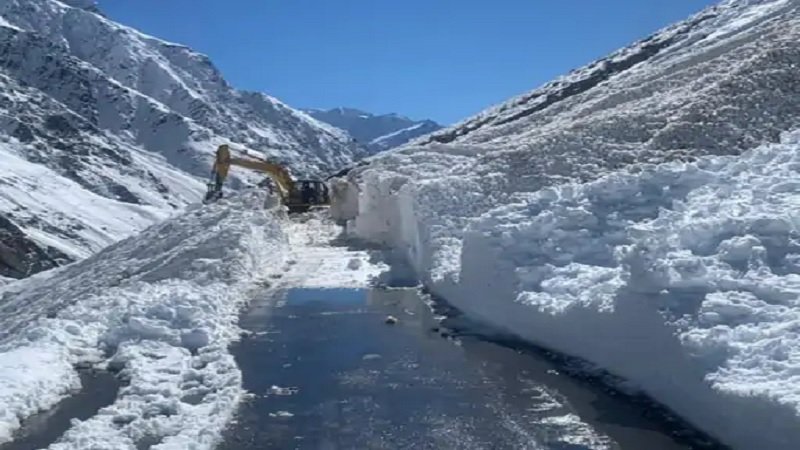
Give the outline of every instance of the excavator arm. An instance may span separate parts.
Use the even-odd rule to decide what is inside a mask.
[[[233,157],[229,162],[233,165],[250,169],[267,174],[275,183],[280,191],[281,197],[286,198],[294,188],[294,183],[286,169],[279,165],[263,161],[253,160]]]
[[[290,213],[297,212],[304,212],[315,206],[329,206],[331,201],[327,185],[319,180],[305,180],[295,181],[286,168],[281,165],[253,158],[239,158],[231,155],[230,148],[226,145],[221,145],[217,150],[212,171],[213,180],[209,187],[205,202],[214,201],[222,197],[222,188],[230,170],[231,165],[241,167],[267,174],[273,181],[279,191],[282,203],[287,206]]]
[[[221,187],[228,175],[231,165],[247,168],[256,171],[267,174],[275,183],[278,188],[280,194],[283,199],[288,198],[294,188],[294,182],[286,169],[280,165],[260,160],[232,157],[228,145],[222,145],[218,148],[213,168],[213,173],[216,179],[217,186]]]

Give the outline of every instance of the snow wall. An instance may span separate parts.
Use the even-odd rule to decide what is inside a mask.
[[[707,157],[693,163],[676,163],[638,168],[635,172],[617,172],[585,184],[565,184],[518,196],[518,201],[481,213],[488,198],[486,187],[464,178],[423,179],[383,165],[363,171],[358,214],[353,230],[359,237],[396,248],[411,263],[426,286],[471,316],[543,347],[582,358],[628,380],[633,385],[725,443],[739,449],[796,449],[800,440],[800,183],[800,133],[786,134],[780,143],[759,148],[737,157]]]
[[[152,449],[187,448],[212,449],[243,396],[240,372],[227,346],[239,333],[236,322],[249,290],[270,274],[281,270],[288,243],[275,212],[263,208],[265,199],[254,193],[211,205],[200,207],[118,243],[81,262],[22,281],[0,287],[0,444],[10,439],[23,418],[51,407],[80,384],[75,366],[97,364],[121,371],[130,384],[122,389],[115,403],[88,420],[74,424],[53,449],[128,448],[153,444]]]
[[[342,179],[334,179],[330,181],[331,199],[330,216],[337,224],[345,224],[350,220],[354,219],[358,214],[358,191],[357,186],[351,184],[348,180]]]

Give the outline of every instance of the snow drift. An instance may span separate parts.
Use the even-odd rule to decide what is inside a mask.
[[[800,133],[787,134],[782,144],[765,146],[736,157],[703,157],[696,162],[643,166],[636,171],[611,173],[591,183],[564,183],[526,195],[473,219],[454,220],[449,214],[476,200],[476,186],[457,178],[412,183],[401,176],[380,171],[365,172],[359,215],[352,229],[361,237],[391,245],[405,256],[431,290],[475,318],[540,345],[583,358],[622,377],[700,427],[737,448],[795,449],[800,437],[800,182]]]
[[[581,357],[620,376],[733,448],[795,449],[800,439],[798,324],[800,319],[797,206],[800,201],[798,134],[780,134],[800,127],[800,80],[795,72],[800,59],[800,3],[793,0],[730,0],[542,87],[403,148],[375,157],[349,174],[351,196],[357,196],[359,207],[338,211],[356,236],[392,247],[407,260],[427,287],[474,317],[540,345]]]
[[[239,371],[226,345],[238,335],[236,320],[249,288],[273,272],[280,270],[287,250],[287,240],[274,213],[262,208],[264,199],[253,193],[238,198],[190,211],[118,243],[81,262],[0,287],[0,443],[8,441],[23,418],[51,407],[80,383],[75,365],[94,365],[120,371],[130,381],[114,403],[89,420],[75,424],[52,449],[103,448],[136,448],[140,444],[158,442],[153,448],[213,448],[222,428],[230,419],[242,395]]]
[[[542,345],[589,360],[625,378],[693,422],[739,448],[791,449],[800,441],[800,247],[800,185],[796,181],[800,167],[800,133],[784,144],[764,147],[737,158],[712,158],[693,164],[669,164],[643,170],[641,174],[613,174],[588,184],[569,184],[540,191],[527,200],[491,211],[467,228],[460,260],[459,284],[441,285],[441,293],[475,316]]]

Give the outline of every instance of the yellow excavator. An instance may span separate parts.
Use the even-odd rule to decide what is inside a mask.
[[[327,185],[321,180],[294,180],[286,168],[281,165],[251,157],[243,158],[233,156],[228,145],[223,144],[218,147],[212,170],[212,179],[208,185],[208,190],[204,202],[208,203],[216,201],[222,197],[222,188],[232,165],[249,169],[266,174],[271,178],[277,190],[283,204],[287,206],[290,213],[296,213],[305,212],[316,206],[330,206],[330,195]]]

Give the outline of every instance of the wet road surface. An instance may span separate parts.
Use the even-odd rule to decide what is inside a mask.
[[[117,394],[122,384],[116,376],[110,372],[90,370],[80,370],[81,390],[62,400],[53,408],[30,417],[23,422],[21,428],[14,433],[14,440],[5,444],[0,444],[0,450],[32,450],[45,448],[54,443],[70,428],[73,420],[85,420],[93,416],[102,408],[110,405],[116,400]]]
[[[232,348],[243,373],[245,389],[254,395],[241,406],[236,422],[227,430],[219,449],[534,449],[601,449],[662,450],[716,447],[699,439],[694,443],[684,440],[687,430],[644,413],[646,408],[603,388],[559,373],[557,365],[540,356],[475,337],[463,336],[453,339],[450,331],[437,320],[416,289],[381,290],[323,289],[293,289],[269,292],[254,301],[239,323],[250,334]],[[387,315],[397,318],[397,324],[386,324]]]

